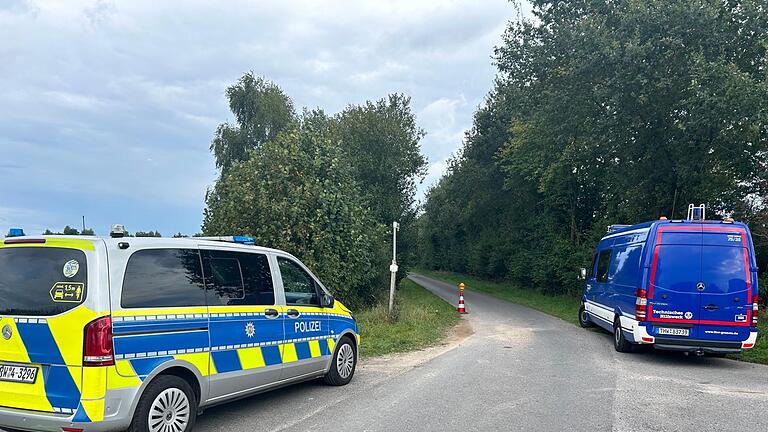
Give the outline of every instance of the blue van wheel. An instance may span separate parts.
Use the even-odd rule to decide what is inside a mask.
[[[593,327],[594,325],[590,319],[588,314],[583,304],[581,304],[579,310],[579,314],[578,318],[579,324],[582,328],[586,328]]]
[[[628,341],[625,337],[621,325],[620,320],[617,316],[614,323],[614,346],[616,351],[624,353],[631,352],[632,348],[632,343]]]

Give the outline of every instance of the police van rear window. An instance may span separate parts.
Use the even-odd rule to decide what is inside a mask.
[[[44,247],[9,247],[0,249],[0,315],[45,316],[56,315],[74,308],[83,303],[87,294],[87,261],[84,252],[75,249]]]
[[[206,306],[205,288],[199,252],[195,249],[149,249],[137,251],[129,258],[124,277],[121,300],[121,307],[126,308],[150,308],[202,306]]]

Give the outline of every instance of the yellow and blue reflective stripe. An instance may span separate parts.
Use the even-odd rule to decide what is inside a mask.
[[[133,369],[140,379],[144,379],[157,367],[163,363],[168,361],[173,360],[174,357],[170,356],[162,356],[158,357],[154,357],[135,359],[130,360],[130,363]]]
[[[218,373],[224,373],[242,370],[240,359],[236,350],[231,350],[225,351],[212,352],[211,355],[214,365]]]
[[[80,392],[70,370],[66,365],[59,348],[45,319],[23,319],[19,318],[14,320],[21,339],[27,350],[27,354],[31,363],[40,364],[42,376],[44,381],[45,395],[55,412],[66,413],[73,413],[78,407],[80,399]],[[80,367],[72,368],[79,373],[81,369]]]

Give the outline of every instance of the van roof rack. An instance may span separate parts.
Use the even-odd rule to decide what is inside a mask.
[[[629,227],[632,225],[622,224],[614,224],[608,226],[607,233],[612,233]]]
[[[255,245],[255,238],[248,236],[205,236],[203,237],[197,237],[197,239],[201,240],[220,241],[225,242],[242,244],[249,245]]]

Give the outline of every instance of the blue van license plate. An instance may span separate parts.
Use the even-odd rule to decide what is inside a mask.
[[[690,330],[686,328],[657,328],[657,334],[661,335],[682,336],[688,337],[690,333]]]

